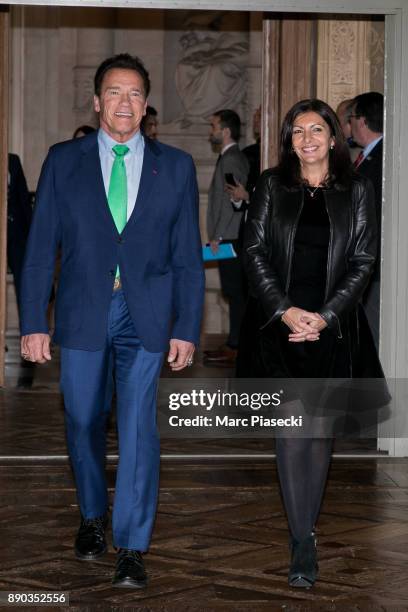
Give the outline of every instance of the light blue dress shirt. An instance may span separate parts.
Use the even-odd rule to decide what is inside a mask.
[[[363,150],[364,160],[366,159],[377,144],[382,140],[383,136],[381,136],[379,137],[368,144]]]
[[[125,155],[125,161],[127,180],[127,192],[128,196],[127,211],[127,220],[129,220],[135,206],[137,196],[139,188],[142,169],[145,143],[142,135],[140,131],[135,134],[130,140],[124,143],[119,143],[113,139],[101,128],[98,131],[98,143],[100,160],[106,196],[108,198],[110,178],[115,155],[111,148],[117,144],[124,144],[129,147],[129,151]]]

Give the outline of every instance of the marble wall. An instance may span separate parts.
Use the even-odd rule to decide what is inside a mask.
[[[335,108],[343,100],[351,98],[361,93],[370,91],[384,92],[384,21],[374,20],[370,21],[359,19],[346,19],[340,15],[337,19],[323,20],[318,20],[317,77],[317,96],[325,100]]]

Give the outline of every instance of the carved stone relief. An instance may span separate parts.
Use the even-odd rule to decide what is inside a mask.
[[[75,66],[73,69],[74,97],[74,105],[73,109],[78,119],[79,124],[81,119],[83,123],[92,121],[94,117],[93,106],[93,91],[94,93],[93,78],[96,70],[96,66]]]
[[[242,24],[242,16],[231,13],[216,11],[180,11],[176,18],[172,15],[172,27],[165,31],[165,47],[170,52],[166,54],[168,72],[165,81],[165,99],[173,102],[165,112],[165,123],[177,122],[179,129],[188,129],[193,125],[206,124],[210,115],[217,110],[224,108],[232,108],[245,117],[245,107],[247,88],[247,72],[249,43],[248,18]]]
[[[317,96],[326,101],[335,108],[342,100],[351,98],[360,93],[372,90],[383,91],[384,51],[384,23],[365,20],[348,20],[342,19],[318,20],[317,83]]]
[[[248,48],[248,42],[242,39],[241,34],[229,33],[219,33],[205,34],[191,31],[181,37],[179,41],[182,48],[181,56],[176,68],[175,81],[176,88],[182,102],[184,111],[181,123],[189,125],[194,122],[206,119],[217,110],[224,108],[238,108],[245,99],[246,87],[245,61]]]
[[[374,21],[370,24],[369,37],[370,74],[370,90],[383,92],[384,88],[384,21]]]

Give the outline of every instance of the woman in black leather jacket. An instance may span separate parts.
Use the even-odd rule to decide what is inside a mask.
[[[246,353],[245,363],[251,363],[250,371],[239,373],[246,376],[284,378],[347,378],[356,376],[381,377],[382,372],[370,332],[359,303],[374,267],[377,253],[377,232],[373,188],[368,180],[354,173],[345,141],[336,115],[328,105],[319,100],[304,100],[294,105],[285,118],[281,131],[279,164],[277,168],[265,171],[259,179],[251,204],[245,231],[244,252],[251,293],[254,297],[251,308],[251,319],[256,305],[259,332],[239,348]],[[317,558],[314,531],[324,491],[331,454],[332,440],[327,438],[278,438],[276,442],[277,464],[283,499],[290,527],[292,556],[289,578],[290,586],[311,587],[317,578]]]

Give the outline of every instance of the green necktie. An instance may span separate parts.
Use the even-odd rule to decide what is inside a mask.
[[[115,159],[112,168],[109,186],[108,199],[109,207],[117,229],[120,234],[123,230],[127,221],[127,182],[126,169],[124,157],[130,148],[125,145],[115,145],[112,149],[115,154]],[[118,265],[116,272],[116,278],[120,275]]]

